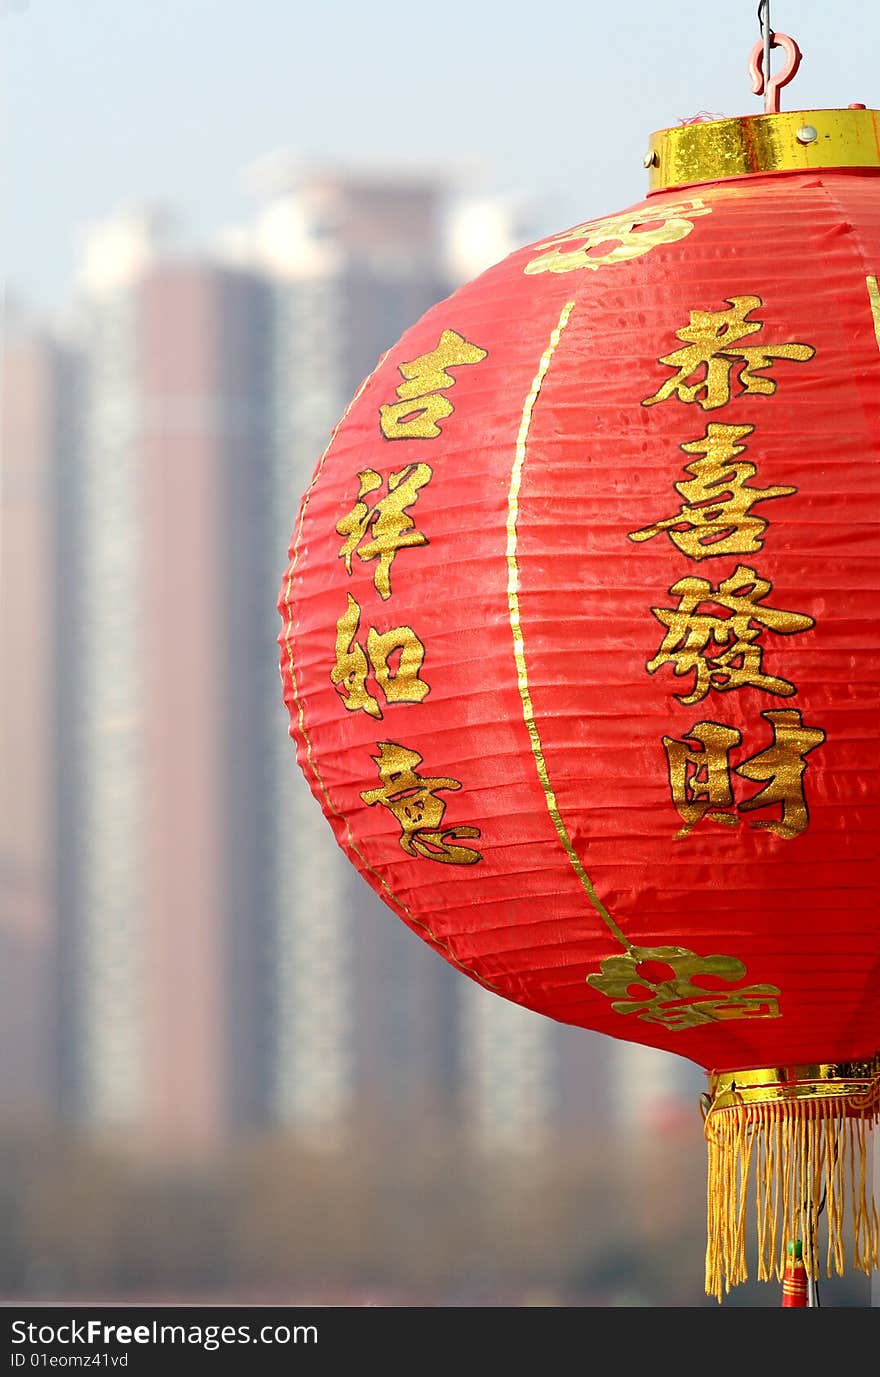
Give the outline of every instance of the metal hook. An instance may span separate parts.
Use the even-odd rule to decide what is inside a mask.
[[[802,57],[802,53],[794,39],[787,34],[770,32],[769,37],[769,45],[767,49],[782,48],[786,55],[786,63],[779,72],[770,74],[766,82],[764,69],[765,53],[765,39],[757,41],[750,52],[749,71],[752,81],[752,89],[755,94],[765,93],[765,113],[780,113],[780,89],[791,81],[798,71]]]

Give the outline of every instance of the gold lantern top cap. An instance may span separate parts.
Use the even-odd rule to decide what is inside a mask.
[[[880,168],[880,112],[855,102],[844,109],[833,108],[780,112],[780,93],[798,72],[803,56],[796,40],[787,34],[773,31],[770,22],[770,0],[761,0],[758,9],[760,36],[750,50],[748,67],[753,94],[764,96],[764,113],[730,118],[702,113],[674,128],[663,129],[651,135],[644,163],[649,173],[649,194],[708,182],[787,172]],[[773,72],[773,50],[782,53],[782,66]]]
[[[652,133],[645,161],[649,174],[649,193],[709,182],[782,172],[880,168],[880,111],[859,105],[838,109],[824,109],[747,115],[729,118],[703,119]]]

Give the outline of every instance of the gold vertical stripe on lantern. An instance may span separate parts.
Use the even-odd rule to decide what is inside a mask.
[[[866,280],[868,295],[872,313],[875,336],[880,349],[880,292],[876,276],[868,275]]]
[[[573,300],[566,303],[553,330],[524,404],[516,445],[508,498],[507,537],[508,603],[517,672],[517,681],[524,717],[539,778],[549,813],[560,841],[582,886],[594,908],[619,941],[629,950],[630,944],[599,899],[574,847],[559,809],[548,771],[531,698],[519,602],[519,570],[517,560],[519,497],[526,457],[528,439],[534,407],[555,352],[575,305]]]

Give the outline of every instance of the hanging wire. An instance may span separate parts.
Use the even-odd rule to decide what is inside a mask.
[[[821,1307],[819,1291],[818,1268],[816,1278],[808,1278],[808,1304],[813,1307]],[[827,1188],[823,1186],[822,1194],[816,1214],[816,1231],[818,1234],[818,1221],[825,1207]],[[814,1259],[818,1256],[818,1250],[814,1245],[813,1252]]]
[[[813,1223],[812,1254],[817,1274],[815,1278],[808,1276],[807,1283],[808,1306],[818,1308],[822,1307],[819,1292],[818,1269],[817,1261],[818,1255],[818,1235],[819,1219],[825,1208],[827,1192],[827,1178],[823,1187],[821,1196]],[[837,1149],[835,1145],[832,1149],[832,1160],[836,1159]]]
[[[771,50],[773,43],[773,35],[770,24],[770,0],[759,0],[757,11],[757,16],[761,35],[763,42],[763,87],[765,95],[765,111],[768,107],[767,102],[770,89],[770,78]]]
[[[759,0],[757,15],[760,31],[763,41],[763,68],[765,91],[769,82],[770,72],[771,51],[773,36],[770,24],[770,0]]]

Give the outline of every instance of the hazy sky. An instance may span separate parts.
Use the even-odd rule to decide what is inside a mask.
[[[3,118],[0,242],[5,286],[35,303],[55,303],[68,292],[82,227],[118,208],[146,200],[166,203],[178,213],[186,238],[198,243],[220,227],[250,218],[256,201],[246,172],[262,155],[286,148],[305,161],[401,165],[465,176],[470,186],[526,198],[539,206],[537,234],[638,201],[647,187],[642,161],[648,133],[704,110],[722,114],[760,113],[764,103],[750,91],[746,61],[758,33],[755,0],[543,0],[309,0],[0,0],[0,96]],[[782,96],[783,109],[880,103],[880,4],[873,0],[771,0],[771,25],[796,37],[805,55],[800,72]]]

